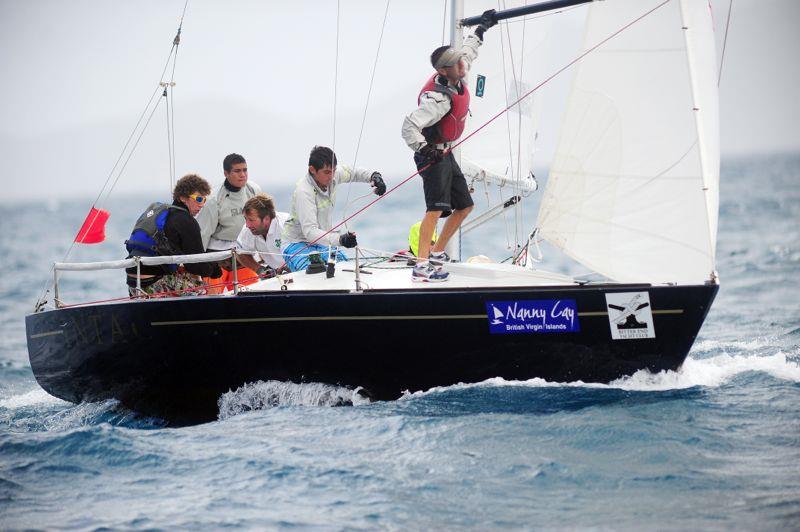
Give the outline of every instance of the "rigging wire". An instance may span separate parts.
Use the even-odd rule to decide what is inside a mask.
[[[180,41],[179,37],[189,0],[185,0],[184,6],[176,36],[173,40],[172,46],[163,67],[157,83],[137,121],[130,133],[124,145],[93,202],[90,209],[100,207],[106,204],[112,192],[139,143],[161,101],[159,98],[154,105],[154,100],[162,87],[163,80],[171,62],[173,62],[172,74],[174,79],[174,62],[177,56],[177,48]],[[43,304],[49,287],[53,281],[54,266],[50,268],[49,278],[44,281],[36,306],[38,310]],[[63,257],[61,262],[66,262],[74,248],[76,243],[74,238]],[[90,226],[95,223],[100,213],[99,208],[90,222]],[[152,106],[153,107],[143,127],[142,121]],[[128,152],[127,158],[121,168],[118,166]],[[109,188],[108,185],[116,171],[116,177]],[[137,141],[130,145],[135,136]],[[136,138],[136,131],[140,132]]]
[[[441,45],[439,46],[444,46],[445,42],[445,31],[447,24],[447,8],[448,0],[443,0],[443,7],[444,5],[443,13],[442,30]]]
[[[170,181],[170,190],[172,190],[174,186],[173,158],[172,145],[172,136],[170,120],[170,107],[168,95],[166,86],[164,89],[163,96],[165,98],[166,112],[167,137],[168,157],[168,166]]]
[[[350,169],[355,169],[357,162],[366,121],[376,72],[380,53],[391,0],[387,0],[379,39],[371,74],[370,81],[358,138],[352,165]],[[351,187],[348,187],[342,216],[343,220],[346,216],[348,208],[350,204],[349,200]],[[354,202],[369,194],[353,199]],[[347,225],[344,226],[347,230]]]
[[[512,120],[510,115],[506,113],[506,123],[508,135],[509,166],[511,170],[512,180],[512,195],[520,195],[521,163],[521,150],[522,114],[518,109],[518,116],[516,166],[515,172],[515,160],[513,148],[512,127]],[[518,78],[515,64],[510,27],[506,25],[505,38],[508,42],[508,52],[511,72],[514,85],[514,95],[519,96],[521,84]],[[519,248],[519,228],[520,224],[519,215],[519,206],[517,202],[514,207],[514,247]],[[504,83],[507,88],[508,84],[505,61],[505,46],[501,33],[501,46],[503,50],[503,61]],[[525,25],[523,25],[520,55],[524,52]],[[506,6],[505,1],[498,2],[498,6],[505,10]],[[506,89],[505,94],[506,103],[508,106],[508,92]],[[520,65],[519,77],[522,77],[522,65]]]
[[[509,105],[508,94],[506,87],[508,87],[506,63],[505,42],[510,31],[508,25],[504,24],[499,27],[501,32],[500,41],[501,47],[503,75],[504,95],[505,102],[507,106]],[[506,171],[511,170],[513,179],[513,158],[511,128],[510,116],[506,114],[506,130],[508,138],[508,155],[509,165]],[[504,224],[506,235],[507,247],[511,248],[508,225],[507,213],[503,210],[501,214]],[[501,201],[505,201],[503,195],[503,191],[501,186],[499,193]],[[501,4],[498,1],[498,6]]]
[[[717,86],[719,87],[720,85],[723,68],[726,47],[732,10],[733,0],[730,0],[726,23],[722,49],[719,69],[718,76],[718,81]]]
[[[520,187],[521,173],[522,145],[521,141],[522,137],[522,105],[517,110],[518,123],[517,140],[517,166],[516,179],[512,188],[516,196],[520,194]],[[515,236],[515,245],[517,248],[521,245],[519,236],[521,223],[520,214],[521,214],[519,202],[514,204]],[[527,25],[523,22],[522,29],[522,34],[520,46],[520,58],[519,79],[523,81],[524,63],[524,58],[526,29]],[[522,82],[517,80],[515,74],[515,94],[519,94]]]
[[[337,0],[336,23],[336,38],[334,68],[333,106],[333,125],[332,144],[331,149],[335,155],[336,139],[336,126],[337,104],[338,72],[339,48],[340,11],[340,1]]]

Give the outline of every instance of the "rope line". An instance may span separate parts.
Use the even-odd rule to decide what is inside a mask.
[[[385,9],[383,22],[374,61],[366,100],[354,157],[351,167],[354,170],[356,166],[361,143],[368,113],[369,104],[373,87],[383,38],[391,0],[387,0]],[[350,204],[350,193],[351,187],[348,187],[343,210],[343,218],[346,217],[347,210]],[[355,198],[354,202],[361,198]]]
[[[335,52],[334,71],[333,104],[333,122],[332,149],[335,155],[336,137],[336,126],[337,104],[338,74],[339,44],[340,14],[340,1],[337,0],[336,23],[336,37]]]
[[[718,76],[718,88],[720,85],[723,68],[726,47],[729,28],[731,17],[732,8],[733,0],[730,0],[726,23],[723,44],[719,69]]]

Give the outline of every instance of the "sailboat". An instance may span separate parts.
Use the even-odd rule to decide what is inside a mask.
[[[469,123],[487,128],[459,145],[461,161],[469,180],[511,187],[511,192],[488,214],[523,210],[526,196],[538,187],[531,171],[541,106],[529,99],[547,76],[519,66],[503,68],[525,26],[544,14],[571,9],[585,10],[583,53],[563,69],[573,76],[557,144],[535,224],[509,263],[459,262],[449,264],[450,280],[433,285],[412,283],[408,265],[381,253],[363,254],[320,273],[296,272],[235,289],[222,295],[130,300],[40,309],[25,318],[31,369],[42,387],[52,395],[73,402],[114,398],[136,411],[180,424],[216,420],[220,395],[254,381],[318,382],[346,386],[374,400],[393,400],[408,392],[489,379],[606,382],[640,371],[678,370],[687,356],[720,286],[715,269],[719,168],[719,144],[715,49],[711,14],[705,0],[605,0],[558,0],[497,10],[498,28],[489,33],[471,75],[476,91]],[[535,251],[542,240],[594,273],[594,280],[538,269]],[[474,24],[487,5],[471,1],[453,6],[453,42],[459,42],[460,29]],[[355,349],[339,341],[298,343],[296,337],[339,338],[345,330],[381,339],[380,349]],[[141,258],[142,265],[232,258],[227,252],[214,255]],[[93,264],[56,264],[56,271],[132,266],[132,260]]]

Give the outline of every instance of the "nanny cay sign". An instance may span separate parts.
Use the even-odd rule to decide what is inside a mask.
[[[491,301],[486,303],[490,333],[495,334],[524,333],[553,333],[580,332],[577,309],[575,301],[570,299],[562,300],[532,300],[510,301]]]

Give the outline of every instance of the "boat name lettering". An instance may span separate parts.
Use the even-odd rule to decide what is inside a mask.
[[[563,300],[530,300],[508,301],[491,301],[486,303],[490,332],[494,334],[521,333],[545,333],[580,332],[576,302],[570,299]]]
[[[102,316],[93,314],[81,319],[76,319],[72,321],[73,328],[75,332],[74,336],[74,340],[85,345],[100,345],[108,342],[112,344],[123,343],[136,339],[140,336],[137,327],[135,323],[120,319],[116,315],[112,314],[104,320]]]

